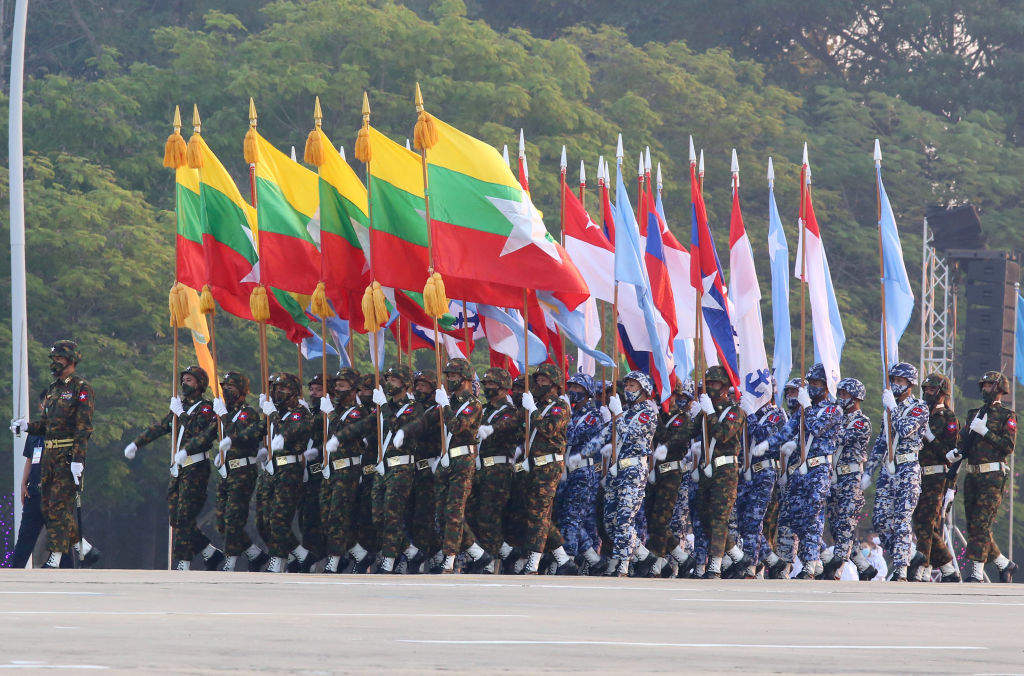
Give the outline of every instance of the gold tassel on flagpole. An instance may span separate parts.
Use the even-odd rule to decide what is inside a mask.
[[[432,116],[422,108],[423,99],[419,84],[416,84],[415,101],[418,111],[417,121],[414,128],[414,147],[418,150],[428,150],[438,143],[438,132]]]
[[[322,111],[318,95],[315,100],[314,121],[314,129],[310,131],[307,137],[304,153],[304,161],[308,164],[318,167],[322,166],[325,158],[324,149],[323,135],[321,131]]]
[[[216,310],[215,302],[209,284],[203,286],[199,301],[199,309],[202,314],[214,314]]]
[[[260,322],[267,322],[270,318],[269,301],[266,288],[261,285],[253,289],[250,296],[250,310],[254,320]]]
[[[322,318],[334,316],[334,313],[329,304],[326,294],[324,281],[319,281],[311,298],[311,308],[314,314]]]
[[[181,122],[180,109],[176,105],[173,122],[173,132],[168,138],[165,144],[163,162],[163,166],[167,168],[176,169],[186,166],[187,160],[187,147],[184,139],[180,132]]]
[[[369,139],[369,117],[371,112],[367,94],[364,90],[364,95],[362,107],[362,113],[363,123],[358,133],[354,150],[356,159],[367,165],[372,159],[372,154],[371,145]]]
[[[194,104],[193,113],[193,133],[189,140],[187,147],[186,154],[187,163],[190,168],[197,169],[201,169],[204,164],[204,158],[200,134],[201,124],[197,105]]]
[[[251,164],[257,164],[259,160],[259,153],[257,139],[257,133],[255,127],[250,125],[243,142],[243,156],[246,163]],[[250,119],[255,119],[256,115],[254,101],[250,96]]]

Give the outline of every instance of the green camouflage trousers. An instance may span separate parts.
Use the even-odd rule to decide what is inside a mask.
[[[172,548],[172,557],[173,561],[190,560],[210,542],[199,529],[196,522],[206,500],[210,473],[210,464],[206,460],[184,468],[180,468],[178,477],[171,477],[168,487],[167,498],[169,513],[169,522],[173,529]]]
[[[682,473],[678,468],[664,474],[657,474],[656,483],[648,486],[647,517],[648,535],[647,548],[658,556],[664,557],[679,544],[679,540],[671,531],[670,525],[679,495]],[[654,464],[656,472],[658,462]]]
[[[217,532],[223,537],[225,554],[229,556],[239,556],[253,543],[244,529],[249,516],[249,507],[256,484],[258,471],[257,466],[252,464],[229,471],[228,476],[220,481],[217,488],[217,498],[215,520]]]
[[[726,543],[729,533],[729,522],[737,494],[738,482],[737,466],[733,464],[716,468],[710,479],[701,470],[698,484],[697,497],[701,520],[708,542],[708,557],[722,557],[726,549]]]
[[[917,540],[917,551],[923,555],[930,566],[937,567],[944,565],[952,560],[952,556],[944,540],[941,526],[942,506],[946,488],[946,474],[923,476],[920,496],[912,518],[912,527]]]
[[[74,483],[70,469],[71,457],[71,448],[44,449],[41,460],[40,477],[41,509],[47,531],[47,550],[54,552],[67,552],[79,538],[77,522],[75,515],[75,501],[78,487]]]
[[[436,519],[440,534],[440,548],[448,556],[462,551],[466,504],[471,490],[475,467],[475,456],[465,455],[451,460],[448,468],[438,464],[434,482],[434,494]]]
[[[552,522],[552,511],[556,489],[564,466],[559,462],[552,462],[540,467],[532,467],[529,473],[529,482],[525,498],[525,516],[526,520],[524,544],[528,552],[544,552],[562,545],[561,537]],[[544,549],[547,544],[548,550]]]
[[[322,479],[320,486],[320,511],[325,539],[326,555],[331,556],[344,556],[356,540],[355,533],[355,519],[361,470],[361,466],[350,466],[339,470],[332,470],[330,478]]]
[[[416,468],[411,499],[410,512],[410,530],[413,543],[416,547],[425,551],[428,555],[434,552],[438,548],[436,524],[435,478],[429,467],[421,469]]]
[[[504,539],[504,522],[503,515],[510,498],[512,479],[512,464],[497,464],[489,467],[485,466],[476,472],[473,483],[473,487],[466,511],[466,521],[481,547],[496,556]]]
[[[299,544],[292,530],[292,523],[302,496],[303,480],[303,467],[300,462],[274,467],[274,474],[265,478],[268,493],[265,514],[267,533],[269,537],[266,541],[269,555],[287,559],[290,552]]]
[[[357,493],[354,521],[354,532],[355,540],[369,551],[374,553],[380,549],[380,533],[374,521],[374,488],[379,482],[374,479],[379,478],[370,465],[370,474],[363,471]],[[366,469],[365,464],[361,469]]]
[[[1006,472],[989,472],[981,474],[968,474],[964,483],[964,500],[966,516],[967,540],[966,557],[972,561],[987,563],[993,562],[1001,553],[992,536],[992,527],[1002,499],[1002,494],[1006,479]]]
[[[415,469],[414,463],[387,468],[385,476],[377,480],[383,487],[384,494],[382,516],[383,528],[381,552],[386,557],[396,558],[405,549],[406,539],[406,517],[413,485]]]
[[[317,472],[311,472],[307,470],[308,480],[303,484],[302,495],[298,511],[298,523],[303,546],[309,550],[314,560],[319,560],[324,557],[325,545],[321,514],[320,500],[322,476],[319,470],[320,465],[316,462]]]

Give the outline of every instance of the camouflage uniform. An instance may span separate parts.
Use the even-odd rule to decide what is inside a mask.
[[[596,500],[599,482],[600,446],[593,448],[589,442],[601,433],[606,426],[598,408],[590,399],[572,405],[571,417],[567,430],[567,458],[579,453],[583,465],[567,473],[566,480],[559,484],[556,494],[556,508],[557,520],[564,542],[565,551],[573,557],[597,546],[593,533],[596,528]],[[586,387],[589,396],[593,389],[592,383]],[[570,381],[582,380],[577,374]],[[589,455],[583,453],[589,446]]]
[[[216,418],[211,401],[201,397],[209,378],[199,366],[192,366],[181,373],[195,376],[200,383],[198,391],[182,395],[181,401],[184,412],[176,418],[179,440],[175,444],[175,451],[184,450],[187,455],[185,466],[172,465],[167,494],[170,524],[173,529],[172,558],[176,561],[189,561],[209,544],[209,540],[198,528],[196,520],[206,500],[210,473],[210,466],[207,455],[216,437]],[[168,412],[160,422],[149,427],[136,438],[134,443],[140,448],[171,432],[174,413]]]
[[[967,542],[966,555],[969,560],[983,564],[993,562],[1001,553],[992,536],[992,526],[998,511],[1008,474],[1007,462],[1014,449],[1016,430],[1016,417],[1014,412],[1000,402],[993,402],[976,409],[971,409],[965,418],[965,425],[960,430],[958,447],[968,464],[964,487],[964,501],[966,516]],[[971,431],[969,423],[977,418],[982,420],[987,416],[987,433],[982,437]],[[997,376],[1001,387],[1008,391],[1007,378],[996,372],[988,372],[985,377],[995,380]]]
[[[559,369],[549,364],[539,366],[536,374],[548,376],[556,386],[535,402],[537,409],[530,414],[530,447],[529,468],[525,493],[525,509],[526,517],[524,543],[526,550],[530,552],[553,551],[563,544],[561,537],[552,521],[553,504],[557,486],[563,470],[567,431],[570,414],[569,406],[558,396],[557,385],[562,381]]]
[[[681,523],[673,529],[672,523],[681,505],[685,505],[681,492],[684,474],[688,476],[691,469],[688,465],[691,417],[686,407],[681,409],[677,407],[668,413],[663,414],[654,437],[654,446],[666,445],[667,453],[665,459],[654,461],[655,482],[648,490],[648,502],[650,506],[648,522],[649,537],[646,545],[656,556],[665,557],[680,544]]]
[[[450,406],[444,408],[445,426],[447,437],[447,453],[437,465],[435,479],[435,512],[439,530],[441,550],[448,556],[463,550],[475,541],[475,536],[465,523],[465,511],[476,469],[477,434],[480,424],[482,408],[472,390],[454,393],[450,399]],[[466,450],[470,452],[457,457],[450,457],[452,453]],[[449,459],[447,468],[443,463],[446,455]]]
[[[224,455],[224,466],[228,475],[218,483],[217,494],[216,526],[224,541],[224,552],[229,556],[239,556],[253,543],[244,529],[249,516],[249,505],[255,489],[258,471],[256,458],[258,446],[264,440],[265,428],[262,417],[256,409],[246,404],[245,396],[248,392],[248,379],[234,372],[229,372],[221,385],[234,384],[239,387],[240,396],[227,407],[227,413],[219,419],[223,438],[231,438],[231,445]]]
[[[738,530],[744,554],[751,559],[754,566],[758,564],[764,546],[763,521],[776,483],[778,459],[778,450],[770,448],[760,457],[750,457],[745,464],[744,471],[740,473],[735,506]],[[785,425],[786,415],[770,400],[747,419],[748,448],[767,440]]]
[[[435,491],[436,481],[433,469],[441,454],[441,431],[439,407],[433,399],[435,393],[431,392],[420,400],[424,407],[424,426],[416,447],[416,468],[411,498],[411,513],[410,532],[413,544],[419,549],[432,553],[438,549],[439,543],[437,528]]]
[[[27,433],[45,437],[40,470],[41,511],[46,524],[48,551],[62,553],[70,550],[72,544],[81,539],[74,513],[76,498],[80,487],[75,484],[71,471],[71,462],[84,463],[88,441],[93,430],[92,420],[95,404],[94,392],[86,380],[76,373],[50,383],[45,395],[41,418],[28,424]],[[50,355],[64,357],[76,365],[79,360],[77,345],[71,341],[58,341],[51,349]]]
[[[378,425],[375,408],[368,393],[374,389],[375,374],[365,374],[360,379],[359,389],[361,393],[357,402],[364,417],[371,420],[369,433],[364,438],[364,448],[361,465],[361,480],[358,487],[354,519],[355,539],[370,552],[379,551],[382,534],[381,523],[379,519],[383,501],[383,496],[380,490],[383,486],[383,480],[374,469],[378,459]]]
[[[403,550],[406,542],[406,520],[415,473],[415,454],[425,423],[422,404],[407,397],[406,389],[388,391],[388,401],[381,409],[385,475],[377,480],[383,489],[382,534],[381,554],[387,558],[396,559]],[[412,375],[408,367],[401,365],[388,368],[383,378],[395,377],[402,381],[406,388],[412,384]],[[395,437],[399,431],[403,432],[404,439],[401,448],[395,447]]]
[[[940,402],[930,409],[928,428],[935,440],[925,440],[919,458],[922,471],[921,492],[912,520],[913,531],[917,539],[916,548],[923,558],[924,564],[937,568],[952,561],[952,554],[945,543],[942,531],[942,512],[944,496],[948,485],[947,476],[949,465],[945,455],[956,446],[959,432],[959,423],[953,410]]]
[[[308,444],[310,448],[321,449],[320,457],[314,460],[304,462],[305,467],[302,494],[298,511],[298,525],[303,546],[310,551],[311,561],[321,560],[325,554],[325,538],[321,514],[320,500],[322,479],[322,451],[324,440],[325,417],[320,410],[321,399],[312,397],[308,407],[312,418],[312,436]],[[318,374],[309,384],[322,382],[322,376]]]
[[[865,499],[860,485],[864,463],[867,457],[867,449],[872,429],[871,421],[860,409],[844,414],[840,436],[840,444],[833,474],[833,480],[827,501],[827,515],[830,534],[833,540],[833,555],[841,561],[849,560],[854,542],[856,527],[861,517]]]

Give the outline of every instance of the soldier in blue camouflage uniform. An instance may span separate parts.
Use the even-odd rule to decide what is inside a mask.
[[[786,469],[781,480],[788,484],[784,487],[779,519],[779,557],[782,564],[776,563],[776,568],[783,569],[772,573],[778,576],[792,563],[794,554],[794,538],[798,539],[798,551],[803,567],[798,577],[802,579],[813,579],[824,570],[820,558],[825,508],[831,480],[831,463],[839,439],[842,422],[842,411],[827,390],[825,369],[822,364],[816,362],[806,374],[807,386],[798,390],[799,413],[793,416],[779,433],[769,439],[769,446],[781,444],[781,456]],[[802,418],[805,437],[804,451],[807,457],[802,458],[799,438]]]
[[[779,466],[776,480],[763,522],[762,529],[763,538],[760,552],[761,566],[764,577],[770,578],[778,577],[784,573],[785,562],[776,554],[778,529],[778,520],[783,491],[781,473],[784,468],[781,463],[781,444],[777,443],[769,447]],[[804,383],[802,378],[793,378],[788,381],[783,390],[783,394],[786,411],[786,423],[799,409],[798,393]]]
[[[686,575],[693,566],[693,559],[680,544],[683,538],[682,523],[686,497],[683,491],[683,483],[689,481],[690,468],[688,464],[690,435],[692,419],[689,408],[693,398],[693,381],[682,382],[678,381],[673,390],[670,409],[661,415],[659,425],[654,440],[654,468],[649,479],[648,502],[650,506],[649,537],[646,546],[658,557],[650,572],[667,578],[675,574],[674,567]]]
[[[858,379],[846,378],[837,383],[837,400],[844,413],[838,456],[834,461],[832,480],[827,506],[828,527],[834,544],[822,553],[823,570],[822,578],[829,580],[839,579],[844,563],[850,559],[855,539],[855,532],[865,501],[860,483],[871,433],[871,422],[860,408],[867,394],[864,386]],[[854,563],[865,574],[874,570],[861,555],[858,547]]]
[[[173,419],[177,420],[179,440],[173,440],[175,450],[168,489],[169,522],[173,529],[172,557],[176,570],[189,570],[193,557],[201,552],[208,570],[215,570],[223,561],[223,555],[198,528],[196,520],[206,500],[211,467],[207,455],[216,437],[216,416],[211,402],[203,397],[209,382],[208,374],[200,367],[193,364],[180,373],[181,397],[171,397],[170,412],[159,422],[149,427],[125,448],[125,456],[131,461],[138,449],[171,432]]]
[[[740,404],[747,414],[747,440],[749,455],[744,460],[737,493],[736,513],[742,545],[743,557],[748,562],[740,574],[745,578],[750,579],[755,577],[764,545],[763,522],[776,482],[778,462],[778,449],[772,449],[766,441],[782,429],[786,422],[786,416],[776,405],[773,397],[757,410],[753,410],[756,404],[750,403],[750,394],[743,393]]]
[[[888,457],[888,433],[884,420],[880,433],[872,450],[861,481],[862,488],[869,486],[875,467],[882,466],[876,488],[872,525],[878,533],[884,548],[893,557],[889,581],[906,581],[907,569],[911,555],[911,521],[920,493],[921,470],[917,457],[923,446],[922,431],[928,425],[929,411],[927,403],[912,395],[912,387],[916,384],[918,375],[915,367],[901,361],[890,368],[888,374],[891,389],[883,390],[882,401],[891,421],[891,432],[895,450],[892,462]]]
[[[566,552],[579,560],[581,556],[589,565],[591,574],[600,575],[608,564],[596,551],[597,542],[593,540],[592,533],[596,528],[596,523],[591,524],[596,518],[596,502],[599,480],[600,448],[591,448],[589,442],[601,433],[605,425],[599,409],[593,400],[595,386],[593,380],[588,374],[578,373],[569,378],[568,395],[572,408],[572,413],[567,432],[566,480],[559,485],[556,497],[556,510]],[[589,448],[590,455],[583,454]]]
[[[652,398],[654,394],[654,383],[648,375],[639,371],[631,371],[624,378],[623,398],[627,401],[624,410],[617,394],[610,398],[609,406],[616,432],[615,448],[611,447],[611,425],[590,442],[584,453],[589,455],[595,447],[608,459],[603,516],[605,528],[611,540],[611,555],[606,575],[626,577],[634,552],[640,552],[642,561],[654,556],[639,542],[635,521],[643,500],[648,477],[653,438],[658,426],[658,409]]]

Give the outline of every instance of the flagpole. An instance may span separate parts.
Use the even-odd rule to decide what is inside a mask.
[[[694,379],[696,383],[699,375],[699,393],[695,389],[695,396],[704,393],[706,388],[705,373],[705,360],[703,334],[703,315],[702,311],[703,295],[703,285],[702,282],[696,290],[695,321],[696,330],[694,359],[695,367]],[[689,156],[691,172],[691,182],[696,172],[698,199],[702,199],[703,193],[703,150],[701,153],[699,166],[697,165],[692,136],[689,137]],[[701,413],[702,448],[700,461],[695,460],[694,471],[696,471],[697,463],[701,462],[705,466],[710,460],[708,449],[708,437],[707,416]],[[703,273],[698,259],[697,265],[702,277]]]
[[[889,373],[888,339],[886,305],[884,258],[881,218],[881,191],[880,178],[881,156],[879,141],[875,138],[874,153],[874,160],[876,172],[876,211],[878,226],[878,242],[881,296],[882,326],[882,343],[883,369],[885,388],[891,391],[891,385]],[[887,439],[887,468],[891,474],[895,475],[895,450],[893,446],[893,437],[891,413],[883,409]]]
[[[1017,338],[1017,324],[1019,320],[1019,305],[1018,300],[1020,296],[1020,282],[1018,281],[1013,284],[1015,289],[1014,306],[1014,348],[1013,371],[1010,379],[1011,385],[1011,408],[1016,414],[1016,396],[1017,382],[1016,378]],[[1014,501],[1016,476],[1015,471],[1014,454],[1010,454],[1009,511],[1008,534],[1008,556],[1012,561],[1013,555]],[[1016,432],[1014,432],[1014,440],[1016,437]]]
[[[599,156],[597,181],[598,185],[599,210],[601,222],[602,229],[606,220],[605,201],[606,181],[604,177],[603,168],[603,157]],[[607,355],[606,341],[606,337],[608,333],[608,328],[606,322],[606,301],[597,301],[599,308],[602,333],[601,338],[601,351]],[[602,364],[601,400],[607,405],[605,390],[605,383],[607,380],[607,367]],[[581,179],[581,201],[584,194],[585,182]],[[582,176],[582,161],[581,163],[581,178]],[[617,287],[617,283],[612,285]]]
[[[806,372],[806,284],[807,228],[806,222],[807,212],[805,200],[810,201],[810,187],[811,181],[806,142],[805,141],[801,177],[801,196],[799,210],[799,214],[801,245],[801,309],[800,313],[801,319],[801,381],[806,388],[807,384],[802,378]],[[799,437],[801,458],[801,467],[806,460],[807,452],[805,435],[806,427],[806,420],[805,411],[801,408]],[[783,467],[782,472],[788,472],[788,467]]]
[[[614,284],[612,321],[616,334],[613,338],[613,362],[612,397],[617,396],[617,385],[619,377],[619,362],[617,324],[618,309],[619,284],[617,278]],[[605,475],[611,466],[618,462],[617,451],[617,415],[613,413],[611,424],[611,444],[612,448],[610,456],[604,467]],[[618,137],[616,153],[617,171],[621,175],[621,167],[624,156],[621,132]],[[616,267],[618,254],[617,249],[613,244]],[[606,175],[606,186],[609,179]]]

